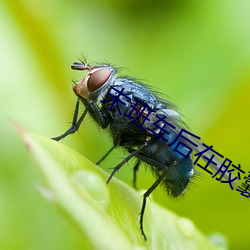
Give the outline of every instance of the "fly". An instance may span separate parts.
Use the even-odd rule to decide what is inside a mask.
[[[140,216],[140,229],[145,240],[146,236],[143,226],[143,218],[146,206],[147,197],[152,193],[159,184],[162,184],[169,195],[175,197],[183,194],[194,175],[194,170],[190,148],[197,152],[201,151],[201,143],[199,143],[199,137],[192,134],[184,126],[180,115],[173,104],[156,96],[158,95],[150,90],[148,86],[127,77],[119,77],[115,68],[107,64],[91,66],[84,62],[74,62],[71,67],[74,70],[80,70],[87,71],[87,75],[73,86],[73,90],[77,97],[77,100],[71,127],[63,134],[52,139],[58,141],[78,130],[88,112],[98,125],[103,129],[108,129],[113,139],[113,146],[98,163],[108,156],[114,148],[119,147],[125,148],[128,154],[123,161],[114,168],[106,183],[109,183],[116,172],[127,162],[132,158],[137,158],[134,168],[134,187],[136,180],[136,172],[142,163],[148,164],[156,177],[156,180],[148,190],[144,193]],[[79,106],[81,102],[85,107],[84,111],[79,117]]]

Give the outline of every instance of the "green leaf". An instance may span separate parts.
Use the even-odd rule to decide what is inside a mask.
[[[108,174],[85,158],[74,150],[58,142],[33,134],[24,131],[19,128],[25,143],[30,153],[35,160],[44,177],[46,188],[43,186],[39,186],[39,190],[48,201],[54,204],[57,209],[80,231],[84,239],[85,244],[82,249],[108,249],[106,250],[152,249],[226,249],[225,244],[215,244],[199,231],[189,219],[182,218],[156,204],[152,199],[148,199],[144,220],[144,227],[148,240],[145,242],[139,229],[139,213],[141,208],[143,192],[139,192],[113,177],[109,185],[106,185]]]

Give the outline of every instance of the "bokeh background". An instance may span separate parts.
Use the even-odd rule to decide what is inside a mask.
[[[80,79],[83,75],[70,69],[71,62],[86,55],[88,62],[107,61],[118,66],[125,66],[124,74],[138,77],[145,80],[163,93],[178,106],[186,122],[195,134],[200,136],[208,145],[212,145],[220,153],[242,167],[246,172],[250,171],[249,154],[250,66],[250,0],[212,0],[208,1],[180,0],[175,1],[119,0],[75,1],[43,0],[33,1],[0,1],[0,208],[0,249],[80,249],[82,244],[81,235],[49,204],[36,191],[35,186],[39,181],[39,176],[20,138],[8,119],[12,119],[26,129],[50,137],[58,135],[68,128],[71,120],[76,99],[72,91],[72,80]],[[228,184],[223,184],[213,179],[203,169],[198,169],[201,177],[197,178],[184,197],[177,200],[169,199],[160,187],[154,194],[153,199],[182,216],[190,218],[206,234],[217,232],[224,234],[230,242],[230,249],[249,249],[250,200],[231,190]],[[95,162],[110,148],[112,142],[105,132],[98,130],[89,117],[81,127],[80,131],[62,141]],[[149,171],[142,168],[139,173],[138,187],[146,189],[154,180]],[[117,150],[101,165],[108,171],[124,157],[124,152]],[[119,171],[117,177],[132,185],[132,163]]]

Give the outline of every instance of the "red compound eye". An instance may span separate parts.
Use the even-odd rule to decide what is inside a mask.
[[[93,73],[90,75],[88,80],[87,85],[89,91],[92,92],[96,90],[102,86],[108,79],[109,78],[111,73],[110,72],[108,69],[103,68],[103,69],[98,70]]]

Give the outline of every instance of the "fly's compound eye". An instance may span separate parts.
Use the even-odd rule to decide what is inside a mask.
[[[108,79],[110,76],[111,72],[107,69],[103,68],[104,69],[100,69],[90,74],[87,84],[88,89],[91,93],[92,92],[96,90],[102,86]]]

